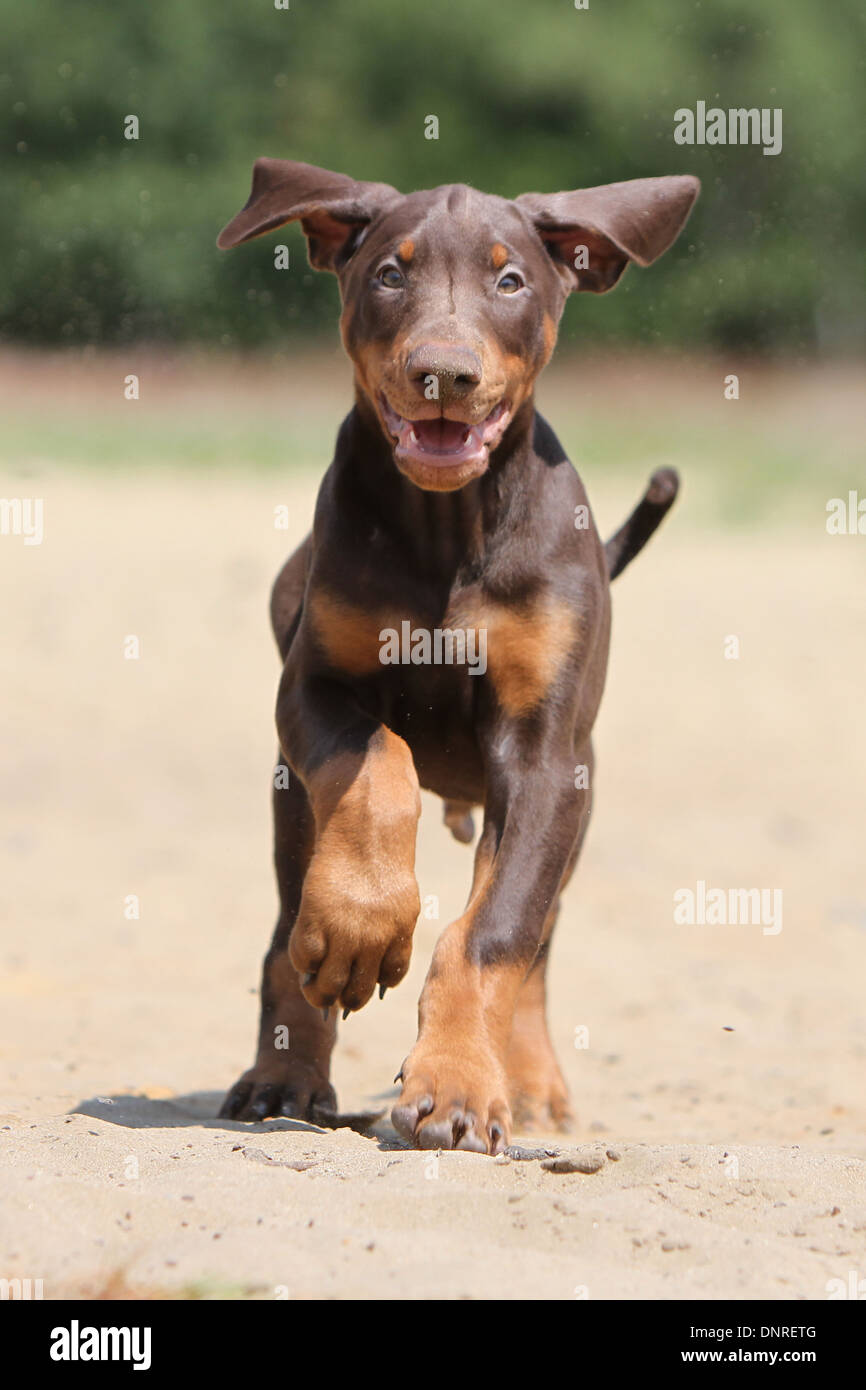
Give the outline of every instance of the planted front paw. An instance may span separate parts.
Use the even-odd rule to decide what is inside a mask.
[[[467,1047],[464,1055],[450,1055],[433,1048],[416,1048],[402,1069],[403,1090],[390,1118],[400,1135],[421,1149],[457,1149],[489,1154],[500,1153],[510,1142],[512,1124],[503,1069],[493,1056]]]

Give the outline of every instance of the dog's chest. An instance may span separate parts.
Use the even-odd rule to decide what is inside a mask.
[[[549,592],[513,601],[493,598],[477,585],[456,590],[445,604],[403,603],[396,596],[382,602],[362,604],[320,587],[310,597],[307,615],[317,645],[333,669],[386,695],[389,705],[397,699],[403,707],[452,715],[460,723],[471,721],[478,694],[485,684],[491,685],[504,712],[514,717],[528,714],[543,701],[580,643],[581,618],[568,603]]]

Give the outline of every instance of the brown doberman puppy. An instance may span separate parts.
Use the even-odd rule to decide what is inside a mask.
[[[509,1142],[513,1121],[567,1124],[569,1097],[545,1027],[545,967],[561,891],[573,871],[587,827],[592,794],[591,732],[602,694],[610,639],[609,583],[648,539],[677,494],[676,474],[657,472],[633,515],[605,547],[600,542],[581,481],[532,399],[535,380],[553,352],[559,319],[570,291],[606,292],[632,261],[646,266],[672,245],[700,189],[692,176],[649,178],[511,201],[456,184],[409,195],[293,161],[259,159],[249,201],[218,238],[226,249],[299,218],[313,266],[336,272],[342,292],[342,339],[355,368],[356,395],[320,489],[311,535],[285,565],[272,592],[272,622],[284,666],[275,717],[289,784],[274,791],[275,855],[281,914],[264,965],[258,1056],[227,1096],[220,1114],[245,1121],[282,1114],[326,1122],[337,1108],[328,1073],[338,1006],[345,1016],[405,977],[420,906],[414,868],[420,785],[444,798],[446,822],[460,841],[472,839],[472,807],[484,806],[468,907],[439,939],[419,1004],[419,1038],[399,1072],[403,1090],[391,1116],[399,1133],[419,1147],[500,1152]]]

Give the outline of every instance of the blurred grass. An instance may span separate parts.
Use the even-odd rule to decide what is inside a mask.
[[[619,0],[578,13],[570,0],[506,0],[408,5],[400,0],[293,0],[290,10],[241,0],[148,0],[147,5],[94,0],[63,5],[61,24],[52,0],[0,1],[5,46],[0,69],[0,158],[5,196],[0,228],[0,341],[35,344],[205,343],[238,349],[302,339],[329,323],[336,290],[329,277],[309,275],[299,229],[287,228],[293,272],[275,271],[271,235],[227,257],[215,249],[216,233],[247,197],[253,158],[263,154],[299,159],[407,189],[460,181],[510,197],[531,189],[566,189],[652,174],[687,172],[701,176],[704,189],[685,236],[646,276],[630,274],[615,295],[579,310],[598,344],[702,344],[776,355],[863,350],[866,208],[863,190],[863,5],[852,0],[817,7],[808,0],[722,0],[684,5],[683,0]],[[698,101],[784,111],[783,153],[767,159],[754,147],[675,144],[675,112]],[[124,138],[127,115],[140,119],[139,139]],[[439,118],[438,139],[424,138],[427,113]]]
[[[640,489],[651,470],[662,465],[678,468],[684,483],[683,501],[694,524],[748,527],[815,517],[830,496],[843,496],[866,481],[861,424],[864,373],[856,363],[823,368],[739,363],[740,400],[724,400],[724,379],[733,365],[710,358],[681,360],[658,353],[589,360],[567,355],[553,363],[539,385],[538,402],[588,486],[590,496],[610,481]],[[0,410],[4,419],[0,455],[5,493],[15,492],[14,478],[59,469],[149,470],[160,487],[166,470],[273,470],[319,477],[330,462],[337,428],[352,401],[350,366],[337,350],[321,348],[305,356],[231,357],[6,353],[0,363]],[[124,401],[123,382],[130,372],[140,375],[140,400]]]
[[[321,426],[297,420],[285,422],[276,415],[269,421],[241,409],[231,414],[213,413],[206,417],[175,416],[172,412],[144,415],[130,429],[129,412],[104,412],[98,416],[71,419],[59,417],[40,423],[37,438],[27,413],[11,411],[4,421],[3,457],[5,461],[50,460],[58,464],[111,467],[132,465],[213,467],[250,466],[266,469],[326,466],[338,416],[330,440]]]

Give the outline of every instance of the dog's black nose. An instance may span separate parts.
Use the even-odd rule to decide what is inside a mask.
[[[482,374],[482,364],[477,354],[469,346],[426,343],[413,349],[407,358],[406,371],[409,379],[422,396],[430,400],[448,401],[462,398],[481,382]]]

